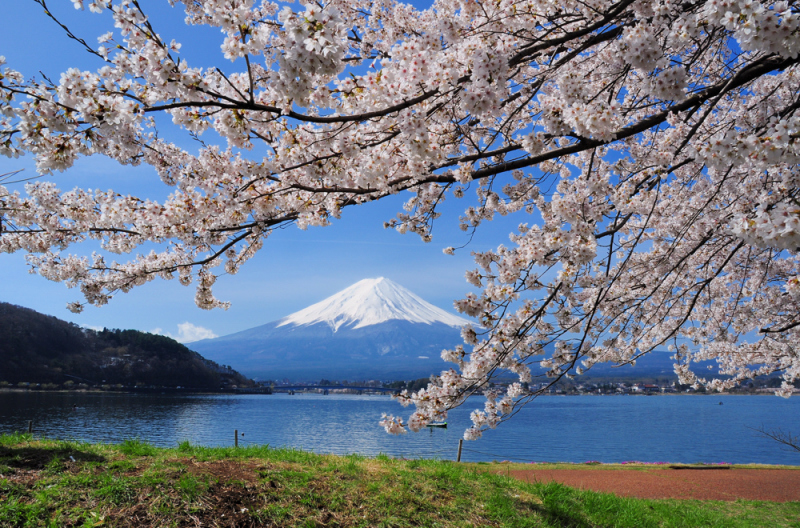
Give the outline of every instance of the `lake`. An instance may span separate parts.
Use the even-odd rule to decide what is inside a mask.
[[[262,395],[194,395],[97,393],[1,392],[0,396],[0,432],[25,431],[29,420],[34,421],[34,434],[53,438],[116,443],[136,437],[159,446],[173,447],[182,441],[211,446],[233,445],[235,428],[244,433],[239,444],[268,444],[274,447],[289,447],[321,453],[377,455],[383,453],[396,457],[455,459],[459,439],[469,423],[469,412],[483,405],[480,397],[449,413],[449,427],[395,437],[387,434],[377,424],[383,412],[407,417],[411,412],[386,396],[288,394]],[[713,395],[705,396],[546,396],[534,401],[511,420],[474,442],[464,442],[462,461],[511,461],[619,462],[630,461],[683,463],[708,462],[788,464],[800,465],[800,452],[783,451],[778,443],[761,437],[749,428],[783,429],[796,435],[800,433],[800,397],[784,399],[773,396]]]

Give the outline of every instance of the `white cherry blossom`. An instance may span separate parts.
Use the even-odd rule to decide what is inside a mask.
[[[598,363],[627,364],[656,349],[672,347],[680,380],[722,391],[750,378],[779,372],[784,382],[778,393],[788,395],[800,375],[800,173],[800,13],[794,2],[741,0],[496,1],[437,0],[424,11],[392,0],[333,0],[323,4],[280,5],[264,0],[171,0],[190,25],[206,25],[221,31],[219,60],[227,69],[204,69],[184,59],[193,42],[160,36],[140,3],[129,0],[72,0],[84,17],[106,11],[114,23],[90,50],[97,58],[96,70],[69,69],[35,78],[0,59],[0,153],[8,157],[33,156],[42,175],[69,170],[80,157],[103,155],[122,165],[148,165],[172,191],[164,200],[86,189],[63,190],[43,180],[29,183],[23,192],[0,187],[0,252],[26,252],[32,271],[80,290],[83,299],[68,308],[107,304],[114,296],[157,278],[195,285],[198,307],[227,307],[212,294],[217,275],[237,272],[266,242],[275,228],[325,226],[339,219],[343,209],[411,190],[404,209],[385,225],[429,242],[444,199],[474,194],[459,223],[468,232],[502,214],[526,217],[509,239],[495,249],[473,248],[476,265],[465,277],[476,290],[454,304],[475,322],[463,329],[464,345],[441,353],[454,367],[433,377],[428,388],[398,397],[416,408],[407,420],[386,415],[380,423],[391,434],[418,430],[478,392],[488,397],[464,437],[476,439],[563,377],[587,372]],[[168,122],[191,138],[206,135],[200,148],[190,151],[163,139],[156,124]],[[500,373],[518,378],[503,395],[487,391]],[[716,360],[722,373],[716,379],[693,369],[694,362]],[[90,255],[80,251],[84,242],[99,243],[102,250]]]

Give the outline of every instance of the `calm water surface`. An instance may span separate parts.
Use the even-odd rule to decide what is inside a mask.
[[[458,441],[469,422],[470,411],[483,405],[479,398],[450,413],[448,428],[394,437],[386,434],[377,424],[383,412],[407,416],[411,412],[385,396],[317,395],[151,395],[21,392],[0,394],[0,432],[26,431],[28,420],[34,420],[34,433],[53,438],[117,443],[129,438],[139,438],[160,446],[174,446],[182,441],[211,446],[232,445],[234,429],[245,433],[240,442],[292,447],[322,453],[402,456],[409,458],[455,458]],[[786,400],[772,396],[560,396],[540,398],[478,442],[465,442],[462,461],[514,460],[519,461],[621,462],[626,461],[707,462],[800,464],[800,453],[785,451],[774,441],[761,438],[747,427],[783,428],[786,432],[800,433],[800,396]]]

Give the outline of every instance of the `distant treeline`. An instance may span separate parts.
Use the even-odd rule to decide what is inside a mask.
[[[169,337],[132,330],[91,330],[30,309],[6,303],[0,303],[0,380],[13,384],[21,382],[63,384],[70,381],[74,384],[176,387],[203,389],[216,389],[233,386],[248,387],[255,383],[230,368],[206,359]]]

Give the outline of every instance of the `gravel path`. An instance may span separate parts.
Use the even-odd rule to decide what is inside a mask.
[[[751,469],[747,468],[697,469],[642,468],[626,469],[530,469],[503,471],[502,473],[524,481],[535,482],[557,481],[571,487],[611,493],[623,496],[656,499],[688,499],[734,501],[738,499],[783,502],[800,500],[800,469]]]

